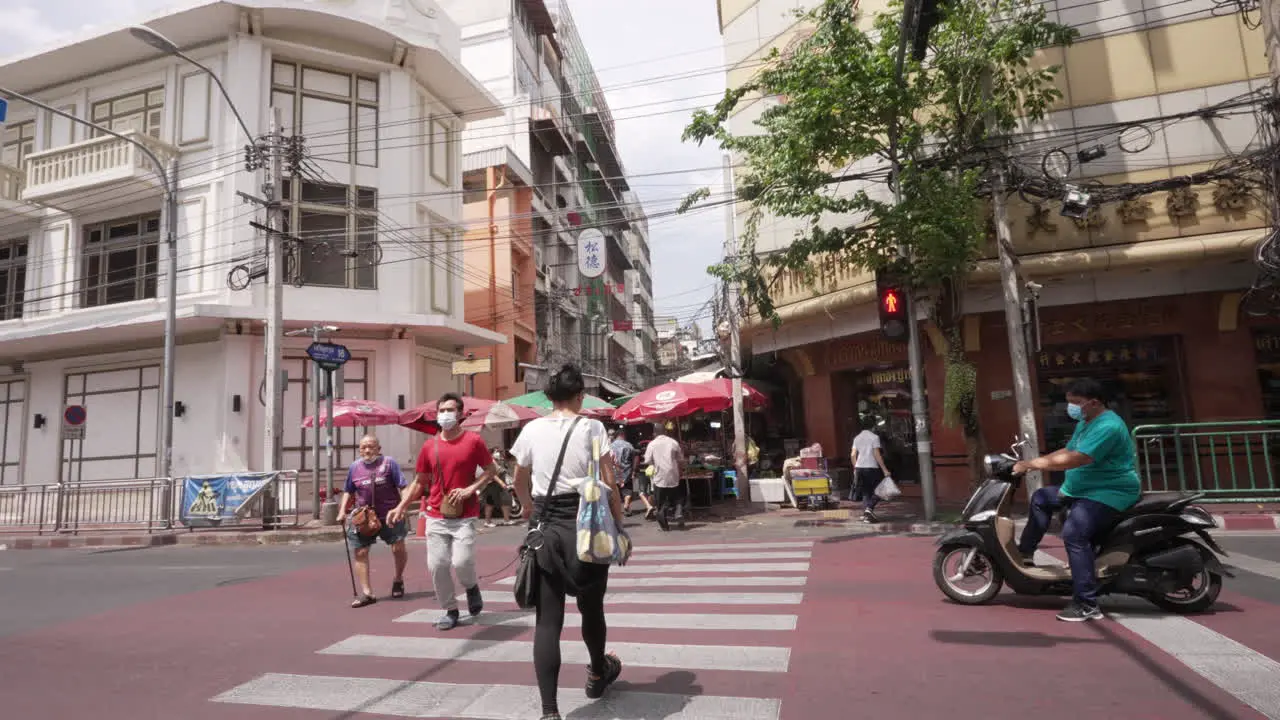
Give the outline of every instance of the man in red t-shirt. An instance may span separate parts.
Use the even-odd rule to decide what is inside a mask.
[[[479,491],[497,475],[497,467],[481,435],[460,428],[463,406],[461,396],[448,392],[438,400],[436,420],[442,431],[422,444],[417,461],[415,479],[396,508],[388,514],[388,521],[394,525],[405,513],[406,508],[427,488],[427,561],[436,596],[446,613],[435,623],[439,630],[452,630],[460,622],[452,571],[465,589],[470,615],[479,615],[484,605],[478,585],[474,554],[475,522],[479,515]],[[485,471],[477,478],[479,469]]]

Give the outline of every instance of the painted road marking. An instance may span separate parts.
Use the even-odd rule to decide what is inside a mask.
[[[532,655],[533,642],[364,635],[356,635],[317,652],[328,655],[518,663],[528,664]],[[790,648],[761,646],[676,645],[639,643],[610,643],[610,651],[616,652],[628,666],[672,669],[759,672],[786,672],[789,666]],[[589,664],[588,651],[580,640],[564,640],[562,644],[563,663]]]
[[[661,604],[665,605],[702,604],[729,605],[797,605],[803,602],[803,593],[771,593],[765,592],[753,593],[749,592],[737,593],[673,593],[655,592],[633,593],[618,593],[608,592],[605,596],[606,606],[629,604]],[[495,598],[485,597],[486,603],[505,604],[514,604],[515,597],[504,593]],[[467,601],[465,594],[457,596],[458,602],[464,607]]]
[[[1280,676],[1280,663],[1187,618],[1168,615],[1135,615],[1113,612],[1108,615],[1128,629],[1175,658],[1212,683],[1269,718],[1280,719],[1280,690],[1275,683]]]
[[[672,576],[673,577],[609,578],[608,588],[631,587],[679,587],[688,586],[711,587],[731,586],[794,587],[807,585],[807,576],[712,576],[708,577],[688,576]],[[515,582],[514,576],[496,581],[496,585],[513,586]]]
[[[634,557],[632,562],[645,562],[661,560],[666,561],[762,561],[785,560],[806,560],[812,557],[810,551],[792,551],[790,552],[702,552],[686,553],[682,552],[652,553],[641,556]]]
[[[474,685],[269,673],[213,698],[214,702],[406,717],[467,718],[473,720],[520,720],[540,716],[541,707],[537,687],[501,685]],[[781,714],[780,700],[634,692],[614,689],[605,701],[588,701],[578,693],[562,693],[560,712],[577,720],[613,720],[617,718],[644,718],[654,720],[778,720]]]
[[[810,567],[808,562],[777,563],[679,564],[647,565],[630,564],[611,568],[610,575],[625,574],[647,574],[658,575],[672,573],[748,573],[771,572],[808,572]]]
[[[636,548],[632,551],[637,554],[643,554],[655,552],[682,551],[731,551],[744,552],[762,550],[793,550],[812,549],[814,542],[810,541],[796,542],[728,543],[683,545],[665,544],[648,545]]]
[[[607,625],[612,628],[634,628],[672,630],[790,631],[796,630],[798,619],[797,615],[771,614],[677,614],[655,613],[625,613],[611,612],[607,614]],[[536,619],[533,611],[521,612],[486,612],[474,618],[462,618],[462,623],[486,626],[534,627]],[[439,610],[418,610],[396,619],[395,622],[434,624],[439,618]],[[581,627],[581,617],[574,608],[566,607],[565,625],[571,627]]]
[[[1280,563],[1264,559],[1236,553],[1232,553],[1226,557],[1226,564],[1256,574],[1280,580]]]

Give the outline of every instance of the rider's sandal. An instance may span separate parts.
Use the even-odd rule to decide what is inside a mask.
[[[391,590],[391,597],[397,599],[403,598],[405,594],[405,590],[403,581],[394,581]]]
[[[376,603],[377,599],[370,595],[364,595],[352,601],[351,608],[361,608]]]
[[[611,684],[616,681],[622,670],[622,663],[616,655],[610,653],[605,656],[605,667],[600,677],[595,677],[589,671],[585,689],[587,698],[592,699],[600,698]]]

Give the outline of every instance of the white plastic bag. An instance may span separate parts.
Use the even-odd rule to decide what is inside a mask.
[[[885,476],[881,482],[877,486],[874,491],[876,496],[885,501],[889,501],[901,495],[901,490],[890,476]]]

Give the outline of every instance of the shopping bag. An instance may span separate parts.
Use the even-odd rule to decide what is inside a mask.
[[[600,439],[593,438],[592,460],[590,470],[579,489],[580,499],[577,521],[577,534],[576,551],[578,560],[585,563],[625,565],[632,551],[632,544],[629,535],[617,525],[610,509],[611,490],[599,477]]]
[[[900,489],[890,476],[885,476],[881,482],[877,486],[874,491],[875,495],[882,500],[889,501],[901,495]]]

